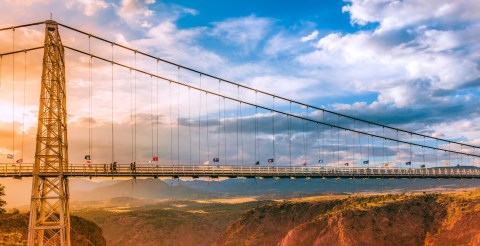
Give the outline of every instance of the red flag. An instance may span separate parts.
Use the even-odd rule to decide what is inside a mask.
[[[343,165],[348,166],[349,166],[349,163],[346,163]]]
[[[158,161],[158,156],[153,156],[153,160],[152,158],[153,161]]]

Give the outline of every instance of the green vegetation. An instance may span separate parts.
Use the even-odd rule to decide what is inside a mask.
[[[6,203],[3,199],[2,201],[2,196],[4,196],[5,195],[4,190],[4,185],[3,187],[0,183],[0,214],[3,213],[5,213],[5,209],[3,208],[6,204]]]

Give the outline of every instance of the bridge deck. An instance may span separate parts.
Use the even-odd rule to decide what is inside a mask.
[[[440,178],[465,179],[480,178],[480,168],[472,167],[467,168],[463,167],[409,168],[359,168],[349,167],[343,168],[318,166],[310,167],[268,166],[214,166],[210,165],[192,166],[137,164],[135,169],[131,169],[130,164],[117,164],[115,169],[109,165],[99,164],[70,164],[68,170],[63,173],[68,177],[157,177],[186,177],[197,178],[201,177],[220,178]],[[31,177],[33,174],[33,164],[0,164],[0,177]],[[40,176],[58,176],[58,173],[50,172],[40,172]]]

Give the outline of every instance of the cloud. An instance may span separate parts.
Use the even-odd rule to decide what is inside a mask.
[[[319,33],[316,29],[315,31],[314,31],[310,34],[306,36],[301,38],[301,41],[304,42],[310,41],[316,39],[318,37]]]
[[[349,0],[349,4],[343,7],[342,11],[350,14],[352,24],[356,24],[364,26],[370,23],[379,23],[379,27],[377,31],[386,31],[411,27],[426,25],[436,25],[446,27],[454,27],[458,24],[471,23],[476,23],[480,17],[480,13],[476,10],[480,8],[480,2],[473,0],[465,0],[451,1],[447,0],[431,1],[414,0],[408,1],[384,0],[375,1],[355,0]]]
[[[273,19],[267,18],[257,17],[253,15],[248,16],[240,18],[233,18],[218,22],[213,23],[213,28],[210,34],[222,40],[226,43],[230,45],[235,45],[243,48],[245,52],[249,52],[256,48],[260,41],[262,41],[269,31],[269,30],[273,23]]]
[[[109,4],[106,2],[102,0],[68,0],[65,4],[68,9],[73,8],[77,8],[82,9],[83,13],[87,16],[92,16],[96,14],[97,12],[108,8]]]
[[[371,104],[370,109],[377,107],[387,108],[393,105],[393,109],[412,108],[419,110],[429,110],[423,116],[436,118],[437,108],[447,108],[460,102],[470,104],[472,108],[478,108],[472,105],[471,94],[465,91],[469,89],[476,90],[474,81],[480,78],[480,70],[478,54],[479,45],[474,43],[472,37],[480,34],[480,26],[470,24],[478,15],[466,9],[478,4],[471,1],[464,1],[454,4],[456,11],[445,13],[441,15],[429,14],[430,12],[437,13],[446,5],[442,2],[431,2],[420,4],[418,8],[413,8],[412,1],[351,1],[351,5],[343,9],[351,15],[352,21],[357,24],[379,23],[378,27],[346,34],[336,32],[326,35],[319,40],[314,51],[300,55],[296,59],[306,68],[316,70],[319,75],[323,74],[327,83],[346,83],[352,85],[353,93],[370,92],[378,93],[377,100]],[[443,29],[433,23],[448,20],[456,24]],[[401,13],[409,10],[422,13],[426,16],[416,18],[414,14],[402,15]],[[461,18],[455,19],[453,15],[463,13]],[[396,17],[403,20],[391,24]],[[421,6],[428,5],[428,11]],[[476,109],[467,113],[477,113]]]
[[[155,1],[145,0],[122,0],[119,8],[117,14],[122,18],[128,23],[129,22],[137,22],[139,18],[140,19],[143,19],[147,17],[151,17],[154,13],[154,11],[150,9],[149,9],[148,5],[152,5]]]

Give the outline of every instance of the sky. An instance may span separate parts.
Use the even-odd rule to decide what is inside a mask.
[[[407,0],[403,1],[381,0],[315,1],[228,1],[76,0],[59,1],[47,0],[20,1],[4,0],[0,2],[0,26],[5,27],[46,20],[52,15],[56,21],[174,62],[214,75],[278,95],[363,119],[416,131],[431,136],[480,145],[479,95],[480,79],[480,11],[480,2],[472,0],[444,1]],[[88,144],[88,128],[93,127],[93,143],[99,162],[108,161],[107,150],[128,159],[133,139],[130,143],[132,124],[131,114],[134,106],[140,156],[145,162],[151,155],[148,148],[165,150],[160,156],[166,159],[180,158],[180,153],[194,149],[185,140],[192,124],[205,126],[207,116],[202,113],[197,123],[188,118],[186,107],[196,112],[217,112],[211,106],[209,110],[204,96],[165,84],[156,88],[148,76],[138,75],[121,68],[114,68],[115,83],[112,87],[110,65],[97,61],[92,61],[94,70],[89,71],[89,58],[67,50],[67,75],[70,141],[72,160],[82,160]],[[41,67],[32,66],[41,59],[41,52],[31,52],[26,55],[28,72],[24,75],[23,55],[17,55],[13,74],[11,58],[4,58],[2,72],[1,125],[3,140],[0,149],[3,154],[12,152],[12,135],[16,155],[33,152],[39,87],[38,80]],[[223,151],[214,143],[239,136],[235,132],[236,120],[219,120],[238,113],[236,105],[226,103],[227,117],[220,116],[210,123],[214,128],[208,147],[216,150],[203,149],[204,130],[198,129],[192,143],[203,153],[199,162],[229,151],[225,146]],[[255,109],[245,108],[245,134],[263,133],[261,144],[246,140],[245,145],[257,144],[270,151],[273,140],[268,126],[256,130],[251,126],[258,118],[246,115]],[[43,28],[27,28],[16,32],[16,49],[43,42]],[[145,70],[155,72],[155,62],[139,57],[116,49],[115,58],[133,66],[144,66]],[[195,85],[200,82],[197,76],[174,68],[160,67],[166,77]],[[88,50],[88,38],[62,29],[62,41],[67,45]],[[275,130],[278,146],[284,145],[287,124],[279,117]],[[89,125],[88,88],[90,71],[93,78],[93,126]],[[109,58],[110,46],[91,40],[92,52]],[[1,36],[3,53],[11,50],[11,34],[4,32]],[[131,103],[131,81],[138,79],[138,93]],[[301,146],[305,127],[302,121],[295,129]],[[174,135],[166,125],[184,129],[176,133],[183,140],[167,139]],[[152,124],[154,113],[158,108],[160,131]],[[269,122],[270,112],[257,112],[260,119]],[[210,96],[208,104],[221,109],[222,105]],[[179,145],[176,153],[168,157],[170,145]],[[215,88],[215,83],[204,78],[203,86]],[[113,114],[111,110],[111,87],[115,89]],[[307,135],[314,139],[316,132],[307,127]],[[16,81],[15,96],[11,93],[13,88],[11,81]],[[153,107],[157,98],[164,104]],[[168,113],[180,104],[183,109]],[[244,153],[256,160],[251,150]],[[296,152],[300,157],[304,151],[300,147]],[[160,90],[159,94],[149,94],[154,89]],[[173,104],[168,102],[173,89]],[[28,87],[24,95],[22,82]],[[111,150],[112,141],[118,149]],[[258,99],[265,103],[270,99]]]
[[[360,118],[433,136],[480,146],[479,88],[480,83],[480,0],[420,0],[272,1],[236,1],[82,0],[0,0],[0,28],[53,19],[58,22],[153,55],[211,74],[277,95]],[[221,163],[250,165],[255,161],[275,157],[275,163],[300,165],[305,160],[325,159],[325,163],[361,162],[370,158],[373,151],[383,161],[395,160],[399,163],[413,159],[416,166],[426,161],[419,148],[412,157],[410,148],[380,141],[323,128],[266,111],[236,104],[163,82],[159,83],[150,77],[108,64],[66,49],[66,69],[68,102],[69,156],[71,162],[83,162],[83,156],[91,151],[93,162],[145,162],[157,154],[161,163],[195,163],[220,157]],[[0,162],[10,162],[22,158],[26,162],[33,162],[40,85],[42,51],[35,51],[1,59],[0,70]],[[115,60],[156,74],[158,68],[162,76],[213,91],[218,91],[270,106],[271,99],[242,92],[238,95],[223,82],[219,90],[217,81],[162,64],[156,66],[156,62],[114,47]],[[43,45],[44,26],[16,29],[14,38],[11,31],[0,32],[0,53]],[[110,46],[61,27],[62,42],[66,45],[108,58],[112,56]],[[30,183],[7,180],[7,199],[12,205],[28,203],[28,192],[21,198],[17,189],[28,189]],[[453,157],[426,152],[430,164],[447,163]],[[319,119],[322,112],[295,105],[293,111]],[[287,102],[274,101],[277,108],[289,111]],[[8,154],[15,154],[14,160],[4,158]],[[289,159],[289,146],[294,157]],[[239,122],[243,125],[239,138]],[[353,122],[341,123],[351,127]],[[446,144],[432,143],[447,148]]]

